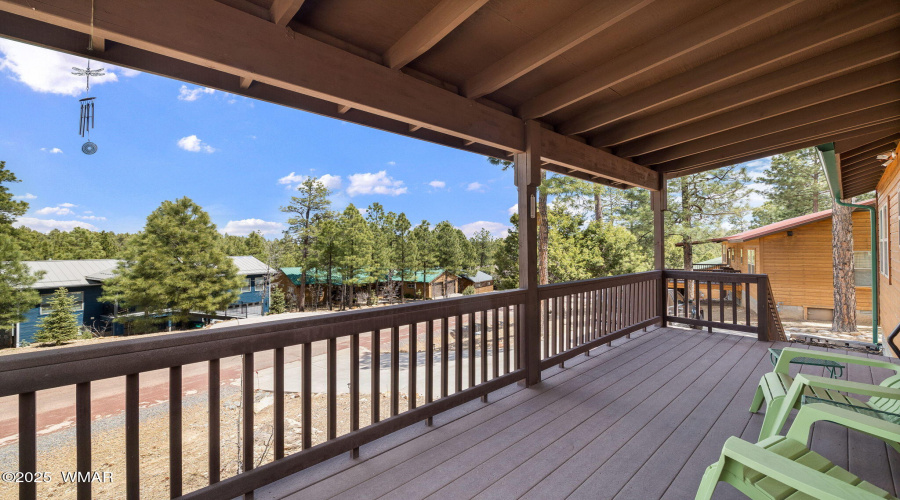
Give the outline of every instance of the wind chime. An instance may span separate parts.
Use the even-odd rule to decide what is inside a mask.
[[[81,103],[79,125],[79,134],[83,137],[87,136],[88,140],[82,146],[82,152],[88,155],[92,155],[96,152],[98,148],[96,144],[90,141],[90,130],[94,128],[95,120],[95,97],[88,97],[78,101]],[[90,69],[90,58],[86,68],[81,68],[73,67],[72,75],[79,76],[84,76],[86,79],[86,92],[90,93],[90,78],[104,76],[104,68],[94,69]],[[93,3],[92,1],[91,22],[91,32],[88,44],[88,50],[93,52]]]

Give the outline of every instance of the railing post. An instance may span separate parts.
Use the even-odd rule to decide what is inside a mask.
[[[768,280],[767,276],[759,276],[757,279],[757,318],[758,328],[757,332],[759,341],[769,341],[768,328],[769,313],[768,294]],[[746,307],[750,307],[749,302]],[[749,283],[746,284],[749,288]]]
[[[519,274],[520,288],[527,290],[524,306],[519,308],[520,314],[518,319],[520,327],[516,329],[521,336],[519,357],[521,366],[525,367],[527,387],[536,384],[541,380],[540,365],[540,305],[538,296],[537,249],[537,220],[536,191],[540,183],[541,164],[540,147],[541,127],[536,121],[528,121],[525,126],[526,136],[526,151],[515,155],[515,178],[518,191],[519,226]]]
[[[654,227],[654,269],[660,271],[661,275],[657,289],[657,309],[656,314],[661,317],[660,326],[667,327],[666,317],[667,309],[667,285],[665,271],[665,226],[664,211],[666,210],[667,198],[667,186],[664,174],[660,172],[659,179],[659,189],[650,193]]]

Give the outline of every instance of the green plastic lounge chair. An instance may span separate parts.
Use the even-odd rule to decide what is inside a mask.
[[[900,438],[900,426],[841,408],[837,408],[822,404],[809,404],[801,409],[787,436],[773,436],[754,444],[732,437],[727,440],[718,461],[707,468],[697,492],[696,500],[710,499],[719,481],[727,482],[752,499],[786,499],[855,500],[897,498],[835,465],[823,456],[808,449],[807,442],[813,422],[824,420],[833,422],[877,436],[884,440],[896,443]]]
[[[844,364],[854,364],[888,369],[897,373],[880,383],[882,388],[900,388],[900,366],[889,362],[870,358],[840,354],[824,351],[804,350],[793,348],[784,348],[773,370],[761,378],[749,410],[754,413],[759,410],[764,400],[766,404],[766,413],[760,433],[760,440],[774,435],[781,429],[791,408],[799,408],[803,402],[799,397],[782,411],[787,394],[795,379],[788,374],[791,360],[798,357],[814,358],[833,361]],[[806,386],[803,396],[825,400],[831,400],[851,405],[859,405],[866,409],[865,404],[853,398],[844,397],[835,391],[825,390],[815,390]],[[892,413],[900,413],[900,405],[896,398],[886,398],[890,401],[869,401],[869,403],[878,403],[877,410]],[[786,416],[782,419],[778,416],[782,413]],[[857,394],[875,395],[863,392]]]

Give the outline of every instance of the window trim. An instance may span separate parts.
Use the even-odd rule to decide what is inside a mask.
[[[245,282],[244,286],[241,287],[241,293],[246,293],[253,292],[254,290],[254,286],[253,279],[250,277],[245,277]]]
[[[857,288],[870,288],[873,286],[871,284],[867,285],[859,285],[856,280],[857,272],[862,271],[871,276],[872,269],[871,266],[871,250],[863,250],[859,251],[855,250],[851,253],[853,254],[854,278],[854,286]],[[856,262],[856,254],[865,254],[865,258],[861,260],[866,262],[868,267],[857,267]]]
[[[68,296],[75,296],[80,295],[80,300],[78,299],[75,300],[76,304],[81,304],[72,310],[72,312],[84,312],[84,291],[76,291],[74,292],[68,292]],[[44,302],[45,297],[49,298],[56,294],[54,292],[52,293],[44,294],[40,294],[41,301],[38,307],[40,316],[46,315],[50,313],[49,303],[47,305],[47,312],[44,311],[45,307]]]
[[[878,251],[879,273],[889,279],[890,279],[889,241],[889,199],[886,199],[884,204],[879,208],[879,220],[878,227],[879,231],[878,238]]]

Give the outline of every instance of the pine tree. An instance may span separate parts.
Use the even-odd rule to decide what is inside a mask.
[[[370,260],[366,267],[371,276],[370,281],[376,285],[376,294],[379,283],[390,273],[392,265],[392,254],[394,241],[394,231],[393,226],[397,215],[392,212],[385,212],[382,205],[376,202],[370,205],[366,211],[366,220],[372,240]],[[386,286],[391,287],[392,282],[388,282]]]
[[[494,282],[497,289],[501,290],[508,289],[514,289],[519,287],[518,259],[519,255],[518,228],[518,214],[513,214],[510,219],[510,222],[513,227],[509,230],[506,237],[499,241],[493,257],[496,268],[495,278]]]
[[[49,306],[51,310],[49,314],[40,320],[38,332],[35,337],[36,341],[41,343],[59,345],[77,337],[80,329],[76,316],[73,312],[75,301],[69,294],[67,288],[58,288],[50,300]]]
[[[463,255],[463,251],[460,247],[460,240],[455,231],[459,231],[446,220],[437,224],[433,233],[434,238],[435,258],[437,265],[442,268],[446,272],[452,274],[457,274],[462,266]],[[447,281],[445,277],[442,282],[442,296],[446,297],[447,293]]]
[[[339,235],[337,257],[337,267],[342,276],[343,286],[343,292],[342,309],[350,304],[350,296],[355,286],[369,283],[369,278],[362,276],[372,264],[372,256],[373,238],[369,227],[357,208],[353,204],[349,204],[337,221]]]
[[[31,275],[26,265],[22,264],[23,257],[15,238],[16,230],[11,226],[15,219],[28,211],[28,202],[14,200],[13,195],[5,184],[19,182],[14,173],[6,169],[5,162],[0,161],[0,330],[10,330],[17,323],[24,321],[24,312],[38,304],[40,300],[38,293],[30,288],[39,277]]]
[[[243,282],[232,260],[222,251],[217,230],[206,212],[186,196],[173,202],[167,200],[148,217],[144,229],[129,247],[117,269],[117,275],[105,284],[102,301],[117,302],[120,308],[135,308],[144,314],[140,328],[145,329],[152,320],[152,315],[171,312],[173,321],[178,322],[188,319],[192,311],[211,314],[225,309],[237,299]]]
[[[324,184],[315,177],[308,177],[297,187],[298,195],[292,197],[289,206],[281,207],[281,211],[293,214],[288,220],[289,228],[287,232],[291,235],[299,248],[299,265],[301,269],[300,302],[299,306],[302,311],[305,307],[305,293],[307,272],[311,262],[310,251],[314,243],[316,224],[328,214],[331,203],[329,199],[331,192]]]
[[[426,295],[424,292],[428,285],[426,276],[428,271],[437,265],[436,252],[434,246],[434,236],[431,229],[430,224],[427,220],[423,220],[410,232],[410,239],[415,250],[415,255],[413,267],[417,273],[420,269],[422,273],[423,299]]]
[[[285,298],[283,290],[278,286],[272,286],[270,294],[270,301],[269,314],[281,314],[285,312],[286,308]]]
[[[401,303],[405,303],[405,296],[402,289],[403,283],[405,283],[410,272],[414,267],[417,261],[417,248],[411,236],[411,224],[404,213],[400,213],[393,221],[393,241],[392,245],[393,255],[393,263],[394,271],[399,275],[401,284],[400,297]]]
[[[314,263],[320,277],[324,273],[326,285],[326,305],[330,311],[332,308],[332,297],[333,285],[338,263],[341,237],[337,218],[333,217],[328,217],[323,219],[317,224],[316,231],[316,236],[313,241],[313,254],[315,257]]]
[[[763,205],[753,210],[752,227],[759,227],[783,220],[827,209],[830,202],[826,181],[815,148],[807,148],[772,157],[770,166],[763,171],[763,175],[756,180],[760,183],[765,184],[766,188],[758,191],[766,200]]]
[[[16,218],[25,214],[28,209],[28,203],[23,201],[16,201],[13,196],[8,187],[3,184],[21,182],[12,171],[6,169],[6,161],[0,161],[0,227],[11,227]]]
[[[493,237],[490,232],[483,228],[474,234],[470,241],[473,247],[475,253],[476,265],[478,270],[491,269],[493,264],[493,256],[496,244],[496,241]]]

